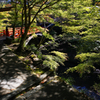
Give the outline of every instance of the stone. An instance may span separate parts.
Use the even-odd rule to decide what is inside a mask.
[[[0,58],[4,56],[6,54],[4,53],[0,53]]]
[[[33,61],[39,61],[39,58],[33,58]]]
[[[2,53],[7,52],[11,50],[6,46],[4,46],[1,50],[1,52],[4,52]]]
[[[77,93],[78,92],[75,88],[71,87],[70,89],[69,87],[69,92],[76,92]]]

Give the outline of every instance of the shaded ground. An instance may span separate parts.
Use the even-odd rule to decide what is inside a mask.
[[[30,88],[34,82],[41,80],[42,77],[42,80],[45,75],[46,77],[45,73],[44,75],[39,77],[39,78],[34,75],[31,74],[29,70],[28,72],[26,69],[26,65],[21,61],[19,59],[5,44],[2,43],[4,42],[0,42],[1,43],[0,50],[0,100],[13,100],[16,96],[16,95],[21,93],[26,87]],[[88,100],[86,96],[80,95],[80,93],[76,91],[71,92],[72,88],[70,86],[68,89],[68,85],[67,85],[64,83],[59,81],[55,81],[56,80],[52,81],[48,81],[48,83],[41,85],[45,88],[43,88],[39,91],[33,95],[33,91],[32,94],[30,92],[32,91],[29,91],[28,98],[27,100],[43,100],[41,99],[48,100],[52,100],[56,99],[63,100],[69,99],[67,100]],[[23,96],[26,97],[26,94]],[[44,83],[43,81],[42,83]],[[20,100],[19,98],[18,100]]]
[[[35,80],[39,80],[39,78],[38,78],[34,75],[31,74],[30,71],[29,72],[26,68],[26,65],[20,60],[19,59],[15,54],[11,51],[10,50],[1,40],[0,43],[0,97],[4,97],[3,96],[5,97],[7,94],[12,93],[12,92],[17,90],[17,92],[16,93],[22,89],[23,91],[24,87],[28,87],[26,86],[32,84],[30,83],[37,81]],[[23,86],[23,90],[22,88]],[[2,100],[1,98],[0,100]]]
[[[22,99],[27,100],[92,100],[90,99],[86,96],[87,95],[81,94],[76,90],[72,88],[68,85],[66,84],[62,81],[60,81],[54,78],[50,77],[49,79],[50,80],[46,82],[48,83],[41,84],[36,87],[33,89],[29,91],[21,96],[20,96],[13,100],[24,100]]]

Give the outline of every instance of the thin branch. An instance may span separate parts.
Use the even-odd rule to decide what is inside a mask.
[[[41,9],[46,2],[49,0],[45,0],[47,1],[44,3],[43,2],[39,9],[36,13],[30,24],[32,24],[32,23],[38,14],[41,10]]]
[[[50,5],[48,5],[40,10],[40,11],[44,11],[43,10],[50,7],[51,6],[52,6],[62,0],[59,0]]]
[[[32,3],[29,5],[32,10],[33,7],[36,6],[36,4],[40,3],[40,1],[36,2],[34,4]],[[32,5],[33,5],[33,6]],[[32,6],[32,7],[31,6]]]

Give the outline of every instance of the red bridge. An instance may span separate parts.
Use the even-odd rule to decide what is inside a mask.
[[[9,37],[13,35],[13,28],[7,28],[9,29],[0,31],[0,37],[7,36]],[[21,27],[17,27],[16,26],[15,31],[14,37],[15,39],[21,37],[22,35],[23,33],[24,35],[24,32],[25,28],[22,29],[22,34],[21,33]],[[30,28],[27,34],[28,35],[33,34],[39,32],[40,32],[35,26],[34,28]]]

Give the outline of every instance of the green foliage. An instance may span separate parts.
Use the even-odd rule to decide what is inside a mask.
[[[75,82],[73,78],[71,77],[65,78],[61,77],[62,81],[63,80],[70,85],[71,85]]]
[[[84,53],[88,52],[95,51],[95,48],[100,45],[95,41],[99,40],[99,35],[87,35],[85,36],[80,39],[79,40],[77,45],[76,43],[77,47],[77,50],[78,54],[83,52]]]
[[[65,18],[69,19],[61,26],[63,26],[64,34],[66,34],[68,42],[69,42],[76,47],[77,54],[76,55],[75,59],[77,59],[79,60],[79,64],[77,66],[69,68],[66,72],[66,73],[73,72],[75,72],[74,71],[79,73],[81,77],[87,73],[88,74],[92,73],[96,68],[95,64],[99,66],[100,60],[100,49],[99,51],[100,42],[99,44],[100,38],[100,13],[99,15],[100,10],[99,8],[91,5],[92,3],[92,1],[90,0],[75,0],[75,2],[72,1],[68,2],[69,6],[67,10],[67,11],[63,12],[66,13],[67,17]],[[72,5],[71,6],[72,2],[74,4]]]
[[[55,23],[53,20],[53,19],[47,18],[47,15],[51,14],[53,16],[61,19],[59,22],[61,27],[62,25],[64,34],[61,38],[63,41],[63,37],[65,37],[71,45],[75,45],[77,52],[75,59],[77,59],[80,61],[78,65],[74,67],[68,69],[67,72],[71,72],[75,71],[79,73],[81,77],[86,73],[88,74],[92,72],[95,68],[94,64],[95,64],[99,65],[100,57],[100,51],[95,49],[98,49],[100,45],[98,42],[97,44],[97,40],[100,41],[100,13],[99,15],[100,9],[96,7],[91,5],[92,4],[92,0],[49,0],[49,2],[43,4],[43,6],[40,4],[42,4],[44,0],[35,0],[33,3],[29,2],[30,5],[32,3],[31,8],[32,6],[30,20],[32,28],[32,22],[35,27],[36,22],[36,18],[39,18],[40,22],[47,22],[48,20],[49,19],[49,22],[57,24],[58,26],[58,23]],[[48,67],[55,71],[60,64],[64,65],[63,61],[64,62],[67,59],[66,54],[57,51],[53,51],[49,53],[51,54],[43,55],[44,60],[45,59],[43,62],[43,64]],[[43,28],[38,27],[38,29],[42,32],[46,39],[47,38],[53,40],[45,43],[45,50],[49,51],[46,47],[46,46],[50,46],[50,48],[52,48],[57,46],[60,44],[56,44],[54,40],[54,37],[50,35],[51,34],[56,34],[56,32],[50,31],[50,34],[46,28],[43,29]],[[20,10],[24,9],[23,8],[23,5],[21,5],[21,3],[17,5],[18,16],[15,15],[14,8],[13,10],[10,14],[11,23],[12,25],[17,17],[18,20],[18,24],[21,24],[21,14]],[[39,44],[38,43],[38,48],[33,44],[33,45],[27,47],[30,51],[34,52],[41,60],[42,58],[42,53],[39,49],[39,48],[43,46],[43,43],[44,39],[42,36],[42,38]],[[28,5],[26,5],[27,6],[26,13],[27,25],[26,29],[29,25],[29,10]],[[53,3],[57,1],[59,1],[59,2],[52,6]],[[23,20],[25,24],[25,14]],[[37,4],[33,7],[33,4],[35,4],[35,3]],[[22,4],[23,4],[23,0],[21,0]],[[41,8],[39,7],[42,6]],[[44,8],[47,7],[46,9]],[[1,17],[2,19],[2,14]],[[31,30],[34,31],[36,30]],[[98,53],[93,53],[96,52]],[[40,8],[40,12],[39,10]]]
[[[40,59],[42,59],[42,53],[39,49],[36,53],[37,57]]]
[[[57,51],[53,51],[50,53],[53,53],[59,57],[64,60],[66,59],[67,60],[66,56],[67,58],[67,54]]]
[[[9,24],[14,25],[15,24],[16,25],[20,24],[19,26],[21,26],[21,24],[20,19],[21,19],[20,12],[21,8],[20,5],[17,4],[17,6],[15,3],[11,3],[13,4],[11,5],[15,7],[13,8],[12,9],[9,13],[8,20],[9,18]]]
[[[95,90],[99,92],[99,96],[100,94],[100,83],[97,84],[96,82],[93,86]]]
[[[100,53],[82,53],[78,55],[76,55],[76,59],[80,59],[80,62],[84,62],[88,60],[90,62],[93,64],[95,63],[99,63],[100,61]]]
[[[24,59],[25,64],[29,64],[30,62],[29,58],[28,60],[27,58],[25,61]]]
[[[79,26],[81,24],[80,20],[76,20],[75,19],[68,21],[68,24],[71,26]]]
[[[54,55],[43,55],[43,58],[46,60],[43,61],[43,65],[48,67],[53,71],[55,72],[57,68],[59,65],[60,64],[64,65],[64,63],[62,63],[66,60],[66,56],[67,57],[65,53],[60,52],[56,51],[55,51],[50,52],[56,54]]]
[[[32,70],[30,66],[27,65],[26,68],[27,70],[31,71]]]
[[[71,72],[75,71],[79,73],[82,78],[82,76],[83,74],[88,73],[88,74],[92,72],[92,71],[96,69],[95,68],[94,64],[95,64],[99,65],[100,61],[100,53],[83,53],[76,55],[76,57],[74,58],[79,59],[80,62],[81,63],[76,66],[68,69],[67,72]]]
[[[38,68],[34,69],[36,70],[32,70],[34,71],[31,73],[36,74],[40,75],[44,73],[44,71]]]
[[[0,19],[3,19],[4,17],[4,15],[0,14]]]
[[[25,57],[21,56],[19,56],[18,55],[19,59],[23,59]]]
[[[56,70],[59,65],[55,60],[54,62],[54,58],[58,59],[54,56],[50,55],[47,55],[43,56],[45,59],[48,59],[43,61],[43,65],[50,67],[50,69],[54,71],[55,70]]]
[[[35,44],[30,44],[32,45],[27,45],[26,48],[32,52],[36,53],[37,51],[37,46],[36,48]]]
[[[75,71],[79,73],[80,75],[81,78],[82,76],[82,75],[87,73],[88,74],[89,74],[96,68],[88,63],[81,63],[83,64],[79,64],[76,66],[68,69],[66,73],[73,72]]]
[[[43,36],[44,34],[45,38],[50,39],[54,41],[54,38],[51,36],[53,35],[51,35],[45,31],[44,33],[43,31]]]
[[[5,29],[8,24],[9,23],[4,23],[4,21],[8,21],[7,16],[8,16],[7,12],[0,12],[0,31],[5,30]]]

